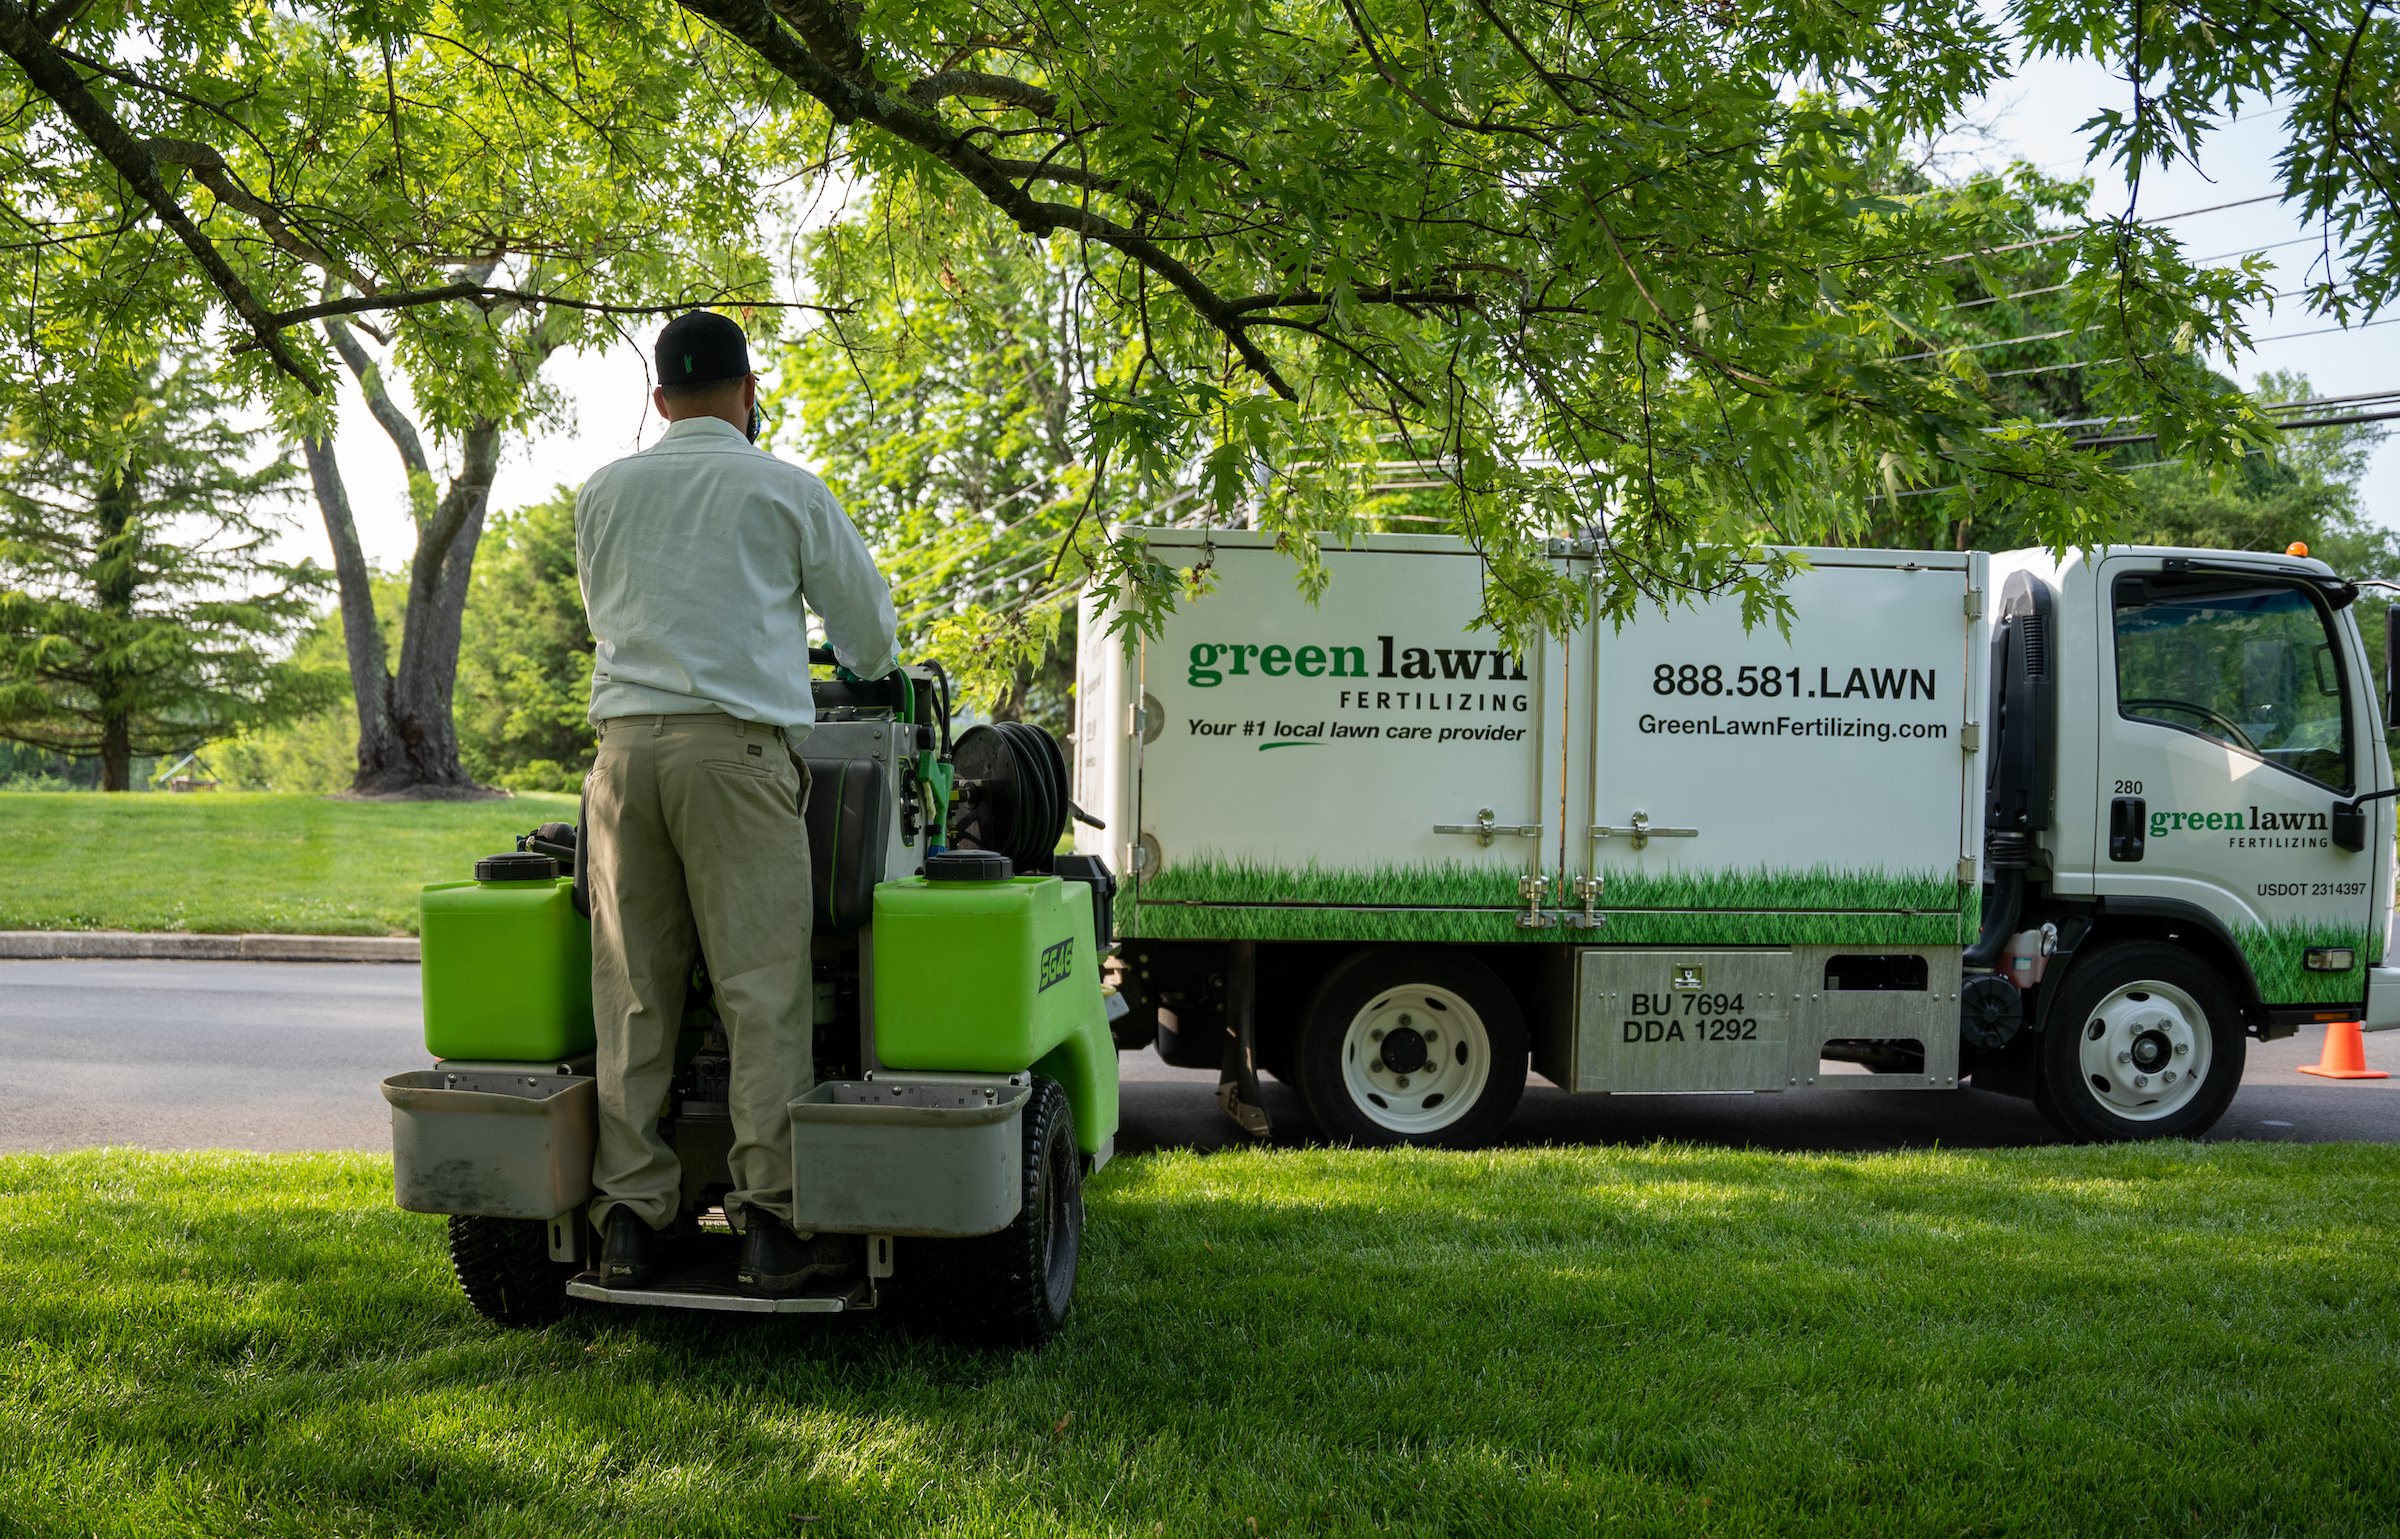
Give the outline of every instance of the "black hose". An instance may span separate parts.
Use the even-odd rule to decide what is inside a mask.
[[[933,674],[939,686],[938,704],[941,757],[946,760],[952,758],[953,748],[951,732],[951,684],[944,667],[938,660],[930,659],[920,664]]]
[[[2022,910],[2027,866],[2030,861],[2030,840],[2023,834],[1989,833],[1986,842],[1986,865],[1990,873],[1993,890],[1984,907],[1981,930],[1975,942],[1961,954],[1962,967],[1987,971],[1998,963],[2008,939],[2015,933]]]

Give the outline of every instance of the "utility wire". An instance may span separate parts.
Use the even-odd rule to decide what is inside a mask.
[[[2087,230],[2065,232],[1995,247],[1951,254],[1933,259],[1943,263],[1962,261],[2045,247],[2083,238]],[[2246,207],[2260,203],[2284,200],[2282,193],[2267,193],[2243,199],[2154,217],[2144,222],[2163,223],[2204,214]]]

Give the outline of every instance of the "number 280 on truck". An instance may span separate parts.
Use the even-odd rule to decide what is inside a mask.
[[[2400,1026],[2400,969],[2384,965],[2392,889],[2393,777],[2352,582],[2302,556],[2137,547],[2003,554],[1812,549],[1788,585],[1791,625],[1744,628],[1737,602],[1704,600],[1543,640],[1522,656],[1473,628],[1484,570],[1472,550],[1445,537],[1377,535],[1326,555],[1332,582],[1315,605],[1296,593],[1289,562],[1257,534],[1156,529],[1142,538],[1167,567],[1209,566],[1214,582],[1130,650],[1107,632],[1107,596],[1087,597],[1078,662],[1074,791],[1105,829],[1078,829],[1079,848],[1119,869],[1120,1040],[1189,1067],[1261,1066],[1295,1087],[1326,1133],[1356,1140],[1474,1146],[1500,1132],[1532,1071],[1575,1093],[1607,1094],[1981,1087],[2030,1098],[2063,1133],[2086,1140],[2195,1135],[2222,1115],[2240,1079],[2246,1044],[2324,1021]],[[1561,541],[1550,557],[1569,580],[1596,581],[1599,553]]]

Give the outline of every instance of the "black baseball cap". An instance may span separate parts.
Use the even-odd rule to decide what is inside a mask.
[[[672,318],[661,331],[654,350],[660,385],[671,388],[747,377],[752,371],[745,333],[735,321],[718,313],[694,310]]]

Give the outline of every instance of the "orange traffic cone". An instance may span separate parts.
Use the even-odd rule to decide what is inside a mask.
[[[2299,1072],[2334,1079],[2378,1079],[2391,1077],[2387,1072],[2367,1068],[2364,1059],[2362,1025],[2358,1022],[2340,1022],[2327,1026],[2321,1062],[2317,1064],[2300,1066]]]

